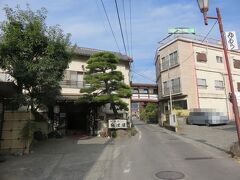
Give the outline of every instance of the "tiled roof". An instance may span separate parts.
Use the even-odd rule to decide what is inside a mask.
[[[77,54],[81,55],[90,56],[94,54],[94,53],[103,52],[111,52],[113,53],[120,58],[120,60],[128,61],[132,61],[132,59],[126,55],[124,55],[118,52],[114,52],[110,51],[102,50],[90,48],[80,47],[76,47],[75,52]]]

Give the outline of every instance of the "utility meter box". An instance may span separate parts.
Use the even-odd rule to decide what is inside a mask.
[[[170,126],[177,127],[177,118],[176,114],[169,114],[169,118]]]

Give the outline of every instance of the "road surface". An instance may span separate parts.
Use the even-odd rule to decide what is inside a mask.
[[[189,142],[184,140],[180,137],[167,133],[166,130],[157,126],[147,125],[139,120],[134,120],[134,123],[139,132],[135,137],[129,139],[115,140],[109,143],[101,155],[86,175],[84,179],[90,180],[150,180],[167,179],[172,180],[176,179],[195,180],[240,180],[240,165],[236,160],[232,159],[224,153],[217,150]]]

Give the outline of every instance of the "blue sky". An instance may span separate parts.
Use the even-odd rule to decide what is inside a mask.
[[[200,35],[205,35],[211,27],[214,21],[210,21],[208,26],[204,26],[202,15],[195,0],[132,0],[132,32],[133,36],[132,53],[134,61],[133,66],[133,82],[142,82],[155,83],[155,72],[154,59],[155,51],[158,46],[158,42],[166,36],[169,27],[192,27],[196,28],[196,33]],[[48,11],[47,26],[59,24],[65,33],[72,33],[71,42],[79,46],[114,51],[118,51],[103,11],[100,0],[13,0],[0,0],[0,21],[4,21],[5,17],[3,10],[3,6],[16,7],[17,4],[24,9],[28,3],[33,10],[39,9],[44,6]],[[220,0],[210,0],[210,6],[209,15],[216,16],[215,8],[219,7],[222,13],[225,31],[235,30],[240,40],[240,22],[239,24],[240,15],[239,10],[240,4],[240,0],[230,0],[226,1]],[[105,4],[112,26],[122,53],[124,53],[117,17],[114,0],[102,0]],[[217,25],[208,37],[220,38]],[[118,0],[123,26],[124,28],[122,0]],[[129,8],[126,13],[127,19],[127,23],[129,26]],[[125,0],[125,6],[128,7],[129,0]]]

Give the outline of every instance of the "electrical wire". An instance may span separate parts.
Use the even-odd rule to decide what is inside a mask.
[[[108,22],[109,26],[111,30],[111,32],[117,47],[120,54],[120,50],[116,37],[111,24],[110,21],[109,17],[106,10],[103,0],[101,0],[102,7],[103,7],[106,18]]]
[[[117,0],[115,0],[115,4],[118,17],[118,20],[120,28],[122,39],[125,52],[126,56],[127,54],[127,53],[125,41],[123,33],[121,21],[119,13],[119,8],[118,7]]]
[[[215,26],[217,22],[217,19],[209,31],[206,35],[204,39],[202,40],[202,44],[203,43],[211,32]]]
[[[204,42],[212,31],[215,26],[217,22],[218,21],[216,21],[205,36],[201,42],[202,44]],[[132,72],[150,81],[156,83],[156,81],[155,81],[152,79],[151,79],[148,77],[140,73],[133,70],[132,71]],[[193,51],[188,57],[181,62],[182,65],[184,63],[191,58],[194,53]]]
[[[125,0],[122,0],[123,4],[123,10],[124,18],[125,32],[126,36],[127,46],[128,54],[130,55],[129,43],[128,32],[126,18],[125,2]]]
[[[215,26],[217,22],[217,20],[210,29],[201,42],[202,44],[204,42],[212,31]],[[180,63],[182,64],[191,58],[191,57],[194,53],[194,51],[189,55],[191,56],[189,56],[184,60]]]
[[[140,76],[148,80],[149,81],[156,83],[156,81],[152,79],[151,79],[145,75],[142,74],[133,70],[132,69],[133,74],[134,72],[135,74]]]
[[[129,20],[130,26],[130,48],[131,50],[130,53],[131,51],[130,56],[133,57],[133,50],[132,43],[133,45],[132,40],[132,2],[133,1],[129,0],[129,9],[130,13],[129,11],[130,17],[130,22]]]
[[[202,43],[206,40],[210,33],[211,33],[217,22],[218,21],[216,21],[205,36],[201,42]],[[186,62],[194,55],[194,50],[188,57],[181,62],[181,65]],[[169,35],[168,34],[167,38],[164,38],[164,41],[165,40],[173,34]],[[158,43],[161,43],[163,40],[162,40]]]

